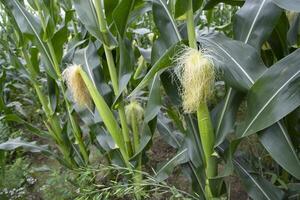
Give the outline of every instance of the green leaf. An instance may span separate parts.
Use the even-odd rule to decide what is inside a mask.
[[[157,126],[158,131],[164,140],[165,141],[171,146],[174,148],[178,148],[177,149],[181,147],[183,139],[183,135],[175,129],[172,126],[172,121],[163,115],[159,115],[158,117],[158,121]]]
[[[125,31],[130,13],[130,12],[133,8],[135,1],[136,0],[121,0],[117,7],[115,9],[113,13],[113,18],[115,26],[116,24],[117,30],[118,32],[121,37],[124,37]]]
[[[55,50],[56,60],[57,58],[58,63],[61,63],[62,55],[63,57],[63,53],[64,47],[63,49],[64,44],[68,41],[69,31],[67,26],[63,26],[63,27],[59,29],[59,30],[55,32],[52,39],[51,39],[53,46],[53,47]]]
[[[292,143],[287,131],[283,126],[281,122],[279,122],[269,128],[262,133],[264,134],[259,134],[260,138],[259,136],[260,141],[275,161],[291,174],[298,179],[300,179],[300,162],[298,157],[295,151]]]
[[[234,21],[234,31],[235,39],[242,41],[252,46],[257,49],[260,49],[263,42],[268,39],[280,16],[283,10],[279,8],[270,0],[247,0],[243,6],[236,14]]]
[[[292,18],[290,24],[290,28],[287,35],[288,41],[290,45],[295,45],[297,44],[300,33],[300,13],[299,13],[292,15]]]
[[[1,0],[2,3],[7,6],[7,7],[12,13],[21,31],[24,35],[28,36],[35,41],[43,57],[42,61],[45,62],[46,70],[49,75],[53,78],[56,79],[57,77],[54,68],[54,64],[49,51],[47,47],[40,36],[42,32],[42,29],[39,21],[22,6],[19,1],[13,0]]]
[[[112,17],[114,9],[116,8],[119,3],[119,0],[105,0],[103,1],[104,5],[104,8],[106,17],[108,22],[110,23],[112,21]]]
[[[278,60],[282,59],[285,56],[289,54],[287,38],[287,34],[289,29],[289,22],[285,13],[283,12],[280,18],[269,39],[268,42],[272,48],[272,50],[276,56]]]
[[[166,0],[153,0],[153,8],[152,6],[153,13],[153,17],[156,25],[159,30],[161,39],[165,41],[166,41],[167,44],[171,45],[178,42],[178,41],[182,40],[181,36],[177,28],[175,20],[173,19],[171,14],[165,1]]]
[[[257,80],[266,69],[265,65],[255,49],[252,47],[242,42],[230,39],[219,33],[212,33],[214,34],[202,35],[198,36],[198,41],[202,44],[205,49],[209,49],[208,53],[212,54],[213,60],[218,68],[219,67],[224,74],[224,78],[226,82],[232,87],[242,91],[249,90],[255,80]]]
[[[15,114],[6,114],[8,115],[4,115],[0,117],[0,119],[4,119],[8,121],[16,122],[23,125],[32,133],[36,135],[41,137],[48,138],[49,135],[48,132],[42,130],[38,128],[27,122],[17,115]]]
[[[240,176],[244,186],[246,190],[252,199],[257,200],[278,200],[283,199],[284,194],[281,190],[277,188],[265,179],[259,176],[254,173],[251,173],[249,169],[246,168],[246,165],[239,161],[235,159],[236,160],[233,160],[235,170],[239,175]]]
[[[48,145],[44,145],[40,146],[35,143],[37,142],[29,142],[23,141],[19,136],[18,138],[12,139],[0,144],[0,150],[5,150],[7,151],[14,150],[21,147],[28,151],[35,153],[44,153],[47,155],[54,156],[52,157],[57,158],[57,155],[53,152],[48,149]]]
[[[236,120],[236,114],[238,110],[240,104],[242,100],[243,95],[240,93],[236,91],[231,88],[230,87],[225,98],[221,103],[216,106],[212,112],[213,117],[212,117],[214,124],[216,138],[215,141],[215,147],[221,144],[225,139],[228,134],[233,133],[234,133],[234,124]]]
[[[128,21],[129,24],[138,19],[138,17],[142,16],[143,15],[148,12],[152,11],[152,3],[150,2],[143,2],[142,4],[138,5],[136,5],[134,9],[130,12],[130,15]]]
[[[135,60],[134,55],[131,44],[131,42],[127,39],[119,37],[119,49],[120,53],[119,72],[119,94],[123,93],[123,92],[126,88],[131,78],[134,71]]]
[[[47,80],[48,92],[49,102],[51,107],[53,111],[56,111],[59,100],[59,88],[57,84],[55,79],[54,79],[48,75],[47,76]]]
[[[188,8],[188,5],[186,0],[176,0],[175,5],[175,18],[178,18],[185,14]],[[193,0],[193,12],[195,12],[200,8],[202,4],[202,0]]]
[[[173,57],[181,51],[183,47],[183,42],[178,42],[173,45],[166,51],[164,53],[155,63],[149,71],[138,85],[132,92],[129,96],[133,96],[135,94],[143,88],[147,86],[152,79],[153,79],[157,72],[161,71],[159,70],[164,70],[171,65],[173,61]]]
[[[173,170],[177,165],[185,163],[188,161],[188,150],[187,148],[183,148],[183,149],[178,151],[176,155],[169,160],[162,164],[161,165],[157,171],[155,176],[156,180],[160,182],[168,178],[169,176],[173,171]]]
[[[113,48],[117,45],[117,41],[116,40],[110,32],[104,33],[101,32],[97,17],[97,14],[94,7],[93,2],[92,0],[73,0],[75,9],[78,16],[80,20],[84,25],[91,35],[92,35],[105,44],[111,48]]]
[[[300,105],[300,92],[299,88],[300,84],[300,67],[299,69],[300,62],[299,58],[300,54],[300,48],[293,53],[278,62],[266,71],[262,77],[257,81],[255,83],[249,92],[247,99],[247,115],[243,124],[238,128],[238,136],[243,137],[248,136],[269,126],[281,119]]]
[[[271,0],[280,7],[284,9],[293,11],[298,12],[300,12],[300,0]]]
[[[156,117],[160,110],[161,106],[161,100],[160,83],[160,79],[158,73],[154,78],[151,85],[149,90],[150,92],[147,103],[147,105],[145,110],[144,119],[147,124],[149,122]]]

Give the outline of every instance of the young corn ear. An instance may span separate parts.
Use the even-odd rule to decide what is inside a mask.
[[[212,96],[214,88],[215,80],[215,71],[213,63],[208,55],[206,55],[201,51],[194,49],[195,48],[186,47],[182,52],[180,56],[176,58],[177,68],[176,73],[181,83],[181,94],[183,102],[183,108],[186,113],[196,112],[198,108],[200,103],[205,103],[210,100]]]
[[[130,123],[132,118],[134,117],[139,122],[143,119],[144,111],[144,110],[140,104],[137,101],[133,100],[135,101],[131,101],[130,104],[126,105],[125,109],[126,117],[127,122]]]
[[[87,106],[90,107],[92,103],[91,97],[89,92],[80,74],[81,65],[72,65],[68,67],[63,71],[63,78],[66,82],[67,86],[70,90],[72,94],[74,101],[81,107]]]

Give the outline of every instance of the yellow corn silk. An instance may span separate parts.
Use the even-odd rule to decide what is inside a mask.
[[[183,108],[186,113],[191,113],[197,111],[198,107],[201,102],[206,103],[212,96],[214,88],[215,78],[215,71],[213,63],[209,57],[200,51],[189,47],[186,47],[178,58],[176,58],[177,68],[176,72],[178,76],[181,83],[181,94],[183,102]]]
[[[67,85],[72,94],[74,101],[75,102],[81,107],[87,106],[90,107],[92,103],[92,102],[89,91],[88,90],[81,76],[80,72],[81,66],[79,65],[72,65],[68,67],[63,71],[63,77],[66,82]]]

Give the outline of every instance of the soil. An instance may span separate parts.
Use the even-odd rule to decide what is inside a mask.
[[[176,150],[170,146],[166,143],[164,141],[161,137],[156,135],[153,140],[152,148],[147,151],[147,155],[149,159],[147,164],[143,170],[147,171],[149,174],[153,174],[153,170],[157,170],[157,166],[162,163],[172,158],[176,154]],[[184,191],[191,192],[191,185],[189,179],[181,173],[180,167],[176,167],[173,172],[171,176],[166,180],[169,186],[173,186],[179,189]],[[238,177],[234,176],[231,176],[225,179],[226,183],[231,185],[231,193],[230,191],[231,200],[245,200],[249,199],[246,192],[245,192],[241,183]],[[59,163],[53,159],[49,159],[42,155],[33,154],[35,155],[31,155],[31,159],[33,163],[32,166],[37,167],[45,166],[49,166],[52,168],[59,169]],[[34,193],[31,199],[38,200],[43,200],[38,193]],[[166,195],[157,199],[154,200],[169,200],[167,193]],[[46,178],[45,173],[41,173],[44,177],[35,177],[42,180]]]
[[[164,162],[170,159],[176,154],[176,150],[164,142],[164,141],[161,137],[157,136],[158,137],[154,137],[153,144],[152,148],[150,149],[148,153],[150,158],[151,158],[148,165],[151,166],[158,166],[159,163]],[[225,179],[226,183],[231,185],[230,198],[230,200],[248,200],[249,198],[243,187],[242,183],[241,182],[237,176],[233,175]],[[188,179],[181,172],[180,167],[176,167],[171,176],[167,179],[167,183],[171,184],[169,185],[173,185],[178,189],[186,191],[191,192],[191,186]]]

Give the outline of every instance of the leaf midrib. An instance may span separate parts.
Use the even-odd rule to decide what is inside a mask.
[[[245,130],[242,135],[242,137],[246,134],[253,124],[264,110],[265,110],[270,103],[278,94],[279,93],[283,90],[283,88],[293,80],[300,72],[300,70],[297,71],[299,72],[297,72],[282,85],[270,98],[257,113],[253,118],[252,120],[245,129]]]
[[[54,63],[53,63],[52,59],[48,53],[47,49],[45,48],[44,44],[40,38],[38,34],[34,28],[30,21],[27,17],[25,13],[24,13],[22,9],[16,0],[13,0],[18,9],[22,14],[23,16],[26,20],[32,30],[36,36],[39,42],[44,50],[45,53],[48,59],[51,63],[52,67],[54,67]]]

